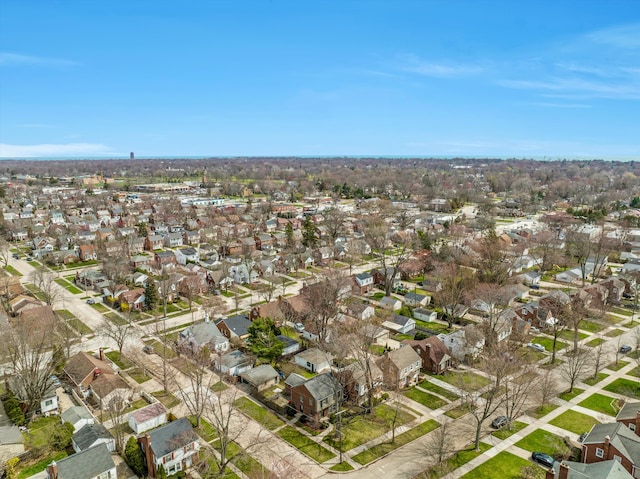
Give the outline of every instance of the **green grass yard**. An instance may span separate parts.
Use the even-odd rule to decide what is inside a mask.
[[[634,399],[640,399],[640,382],[637,380],[633,380],[624,378],[620,378],[615,380],[611,383],[603,388],[604,390],[618,394],[628,396]]]
[[[572,392],[571,390],[571,392],[566,391],[560,394],[559,395],[560,398],[566,401],[570,401],[574,398],[585,391],[582,389],[574,387]]]
[[[497,438],[503,440],[509,437],[522,429],[528,425],[525,422],[515,421],[511,423],[510,428],[506,428],[496,431],[492,432],[492,435]]]
[[[615,398],[597,393],[595,393],[579,403],[579,407],[580,406],[599,412],[612,416],[616,415],[619,409],[617,405],[617,401]]]
[[[315,461],[319,463],[325,462],[335,457],[335,454],[334,454],[320,444],[315,442],[310,438],[301,433],[291,426],[286,426],[278,431],[277,434],[283,439],[295,447]]]
[[[516,446],[531,452],[538,451],[546,452],[551,455],[558,454],[563,454],[569,451],[563,439],[563,438],[552,433],[542,429],[539,429],[526,436],[515,444]]]
[[[488,385],[490,381],[488,378],[471,372],[463,372],[459,373],[455,372],[450,372],[438,378],[439,379],[448,383],[454,386],[465,384],[465,389],[478,390]]]
[[[284,425],[284,422],[278,418],[275,414],[247,398],[241,397],[234,402],[234,405],[240,410],[265,427],[270,430],[274,430],[283,425]]]
[[[580,435],[584,432],[589,431],[594,424],[599,424],[600,422],[596,419],[590,416],[571,410],[569,410],[550,421],[550,424]]]
[[[591,377],[581,381],[590,386],[592,386],[596,384],[609,376],[608,374],[601,372],[599,372],[594,379],[594,377]]]
[[[532,464],[527,460],[505,451],[503,451],[463,476],[461,479],[519,479],[521,476],[521,469]],[[540,477],[545,477],[541,475]]]
[[[610,337],[616,337],[621,335],[624,334],[624,330],[619,329],[615,328],[617,329],[614,329],[605,333],[605,336]]]
[[[426,390],[437,394],[446,398],[451,401],[456,401],[459,397],[456,393],[450,391],[429,381],[430,380],[425,380],[418,384],[419,387]]]
[[[421,404],[426,407],[432,409],[438,409],[442,407],[448,403],[444,400],[432,394],[420,390],[415,387],[413,387],[403,392],[406,397]]]

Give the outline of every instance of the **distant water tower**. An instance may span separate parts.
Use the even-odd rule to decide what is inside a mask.
[[[135,159],[134,152],[130,152],[130,160],[134,160]]]

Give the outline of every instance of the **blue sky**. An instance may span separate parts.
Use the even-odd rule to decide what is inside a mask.
[[[112,0],[107,2],[2,0],[0,4],[0,156],[127,156],[131,150],[138,156],[311,155],[499,156],[528,157],[640,157],[640,4],[637,0],[593,1],[404,1],[273,1],[130,1]]]

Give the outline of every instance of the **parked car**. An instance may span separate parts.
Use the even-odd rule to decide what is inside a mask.
[[[25,259],[30,262],[31,261],[33,261],[33,257],[31,256],[29,256]]]
[[[61,383],[59,379],[56,375],[50,375],[50,377],[49,378],[53,386],[58,387],[62,386],[61,385]]]
[[[578,442],[582,443],[584,441],[588,434],[588,432],[583,432],[578,438]]]
[[[548,468],[552,468],[554,464],[555,461],[552,456],[549,455],[545,453],[539,452],[534,452],[533,451],[532,456],[533,461],[543,466]]]
[[[491,424],[491,428],[492,427],[496,429],[500,429],[508,425],[510,421],[508,417],[503,415],[495,418]]]
[[[546,349],[543,345],[531,342],[527,344],[527,347],[534,349],[540,352],[545,352],[546,350]]]
[[[90,298],[86,300],[86,303],[90,305],[91,305],[95,304],[95,300],[91,298]]]
[[[145,345],[142,350],[144,350],[142,351],[147,354],[151,354],[155,351],[154,350],[151,346],[147,345]]]
[[[20,259],[20,258],[19,254],[15,253],[12,255],[13,259]]]
[[[303,332],[305,330],[305,326],[302,323],[298,322],[299,323],[295,323],[294,327],[296,331],[301,332]]]
[[[629,345],[624,345],[620,347],[620,353],[624,354],[629,353],[632,349],[633,348]]]

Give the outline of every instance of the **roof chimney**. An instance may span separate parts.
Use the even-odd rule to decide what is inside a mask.
[[[101,361],[105,361],[104,351],[102,347],[100,348],[99,349],[99,358]]]
[[[47,467],[47,469],[48,479],[58,479],[58,472],[57,465],[55,461],[52,461]]]
[[[608,460],[609,458],[610,438],[609,434],[608,436],[607,434],[604,439],[604,443],[603,447],[604,449],[604,453],[603,460]]]

